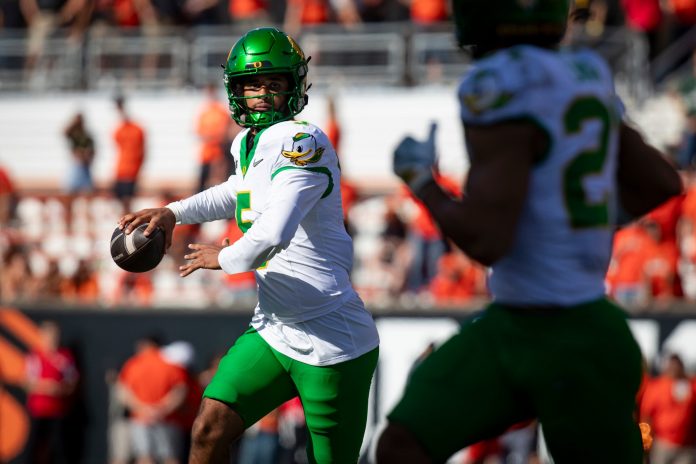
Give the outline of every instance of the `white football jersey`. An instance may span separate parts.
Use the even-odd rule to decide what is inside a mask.
[[[518,46],[498,52],[476,63],[458,88],[464,126],[485,125],[517,120],[532,122],[548,136],[548,151],[540,154],[532,169],[528,192],[512,249],[492,267],[489,283],[494,299],[502,303],[518,305],[571,305],[599,298],[604,294],[604,277],[610,259],[617,201],[617,153],[619,128],[624,109],[614,90],[613,80],[608,66],[595,52],[588,50],[553,51],[529,46]]]
[[[254,270],[258,286],[259,301],[251,324],[272,347],[294,359],[314,365],[327,365],[355,358],[377,347],[379,341],[374,321],[352,286],[350,279],[353,257],[352,241],[345,229],[340,190],[340,172],[337,155],[324,133],[314,125],[298,121],[288,121],[275,124],[257,133],[252,145],[248,145],[249,130],[242,131],[234,140],[231,149],[236,173],[226,182],[198,194],[186,200],[169,205],[181,223],[199,222],[234,216],[244,236],[220,252],[218,259],[222,268],[229,274]]]

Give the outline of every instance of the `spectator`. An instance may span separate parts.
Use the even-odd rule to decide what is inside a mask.
[[[98,276],[93,267],[93,262],[90,260],[80,259],[74,272],[70,277],[64,279],[61,284],[60,294],[63,300],[68,303],[91,304],[96,304],[99,296],[99,291]]]
[[[605,281],[609,294],[619,303],[629,308],[644,307],[651,301],[651,283],[646,271],[646,264],[656,245],[653,239],[645,228],[645,223],[637,223],[619,230],[615,235],[613,252]]]
[[[350,212],[358,197],[358,190],[355,184],[344,175],[341,179],[340,187],[344,218],[344,222],[349,235],[353,236],[356,232],[350,222]],[[335,148],[340,161],[341,153],[340,149],[341,133],[341,127],[337,116],[335,100],[331,95],[327,99],[327,120],[325,124],[325,132],[330,142]]]
[[[203,391],[198,381],[197,377],[192,370],[195,355],[195,351],[192,345],[185,341],[177,341],[163,347],[161,353],[164,360],[172,366],[181,370],[185,376],[187,392],[185,398],[182,403],[171,415],[169,421],[179,429],[182,444],[179,459],[182,462],[186,462],[190,446],[190,436],[193,423],[200,405]]]
[[[648,381],[645,390],[640,407],[641,420],[648,423],[652,429],[654,439],[650,456],[651,464],[662,464],[677,463],[692,464],[696,463],[696,448],[694,444],[696,439],[696,392],[694,381],[687,376],[681,356],[672,354],[667,357],[662,376]]]
[[[154,337],[147,337],[138,341],[135,355],[126,362],[119,375],[119,387],[123,400],[131,413],[130,426],[133,449],[138,464],[152,463],[155,459],[168,464],[175,464],[179,462],[180,451],[179,447],[182,437],[179,429],[169,421],[171,415],[184,403],[187,393],[187,381],[185,373],[182,369],[167,362],[160,352],[158,340]]]
[[[116,97],[115,104],[120,118],[120,122],[113,135],[117,148],[116,171],[115,175],[114,194],[122,203],[124,210],[129,210],[131,200],[137,192],[137,183],[145,157],[145,131],[141,126],[131,119],[125,108],[126,101],[124,97]]]
[[[649,45],[649,56],[651,60],[658,54],[665,45],[661,39],[661,27],[663,18],[660,0],[621,0],[625,15],[626,24],[631,28],[645,35]]]
[[[13,183],[7,170],[0,164],[0,229],[8,227],[14,218],[17,201],[17,197]]]
[[[269,413],[252,426],[246,430],[241,440],[238,460],[239,464],[266,464],[277,463],[280,451],[279,428],[279,407]]]
[[[416,24],[423,26],[425,26],[439,23],[447,20],[449,16],[447,1],[443,0],[410,0],[410,16],[412,21]]]
[[[469,302],[476,297],[486,296],[485,269],[455,248],[450,247],[451,251],[441,256],[438,263],[438,272],[430,284],[430,291],[436,304],[440,306],[450,306],[461,305]]]
[[[118,372],[114,369],[108,369],[105,376],[108,392],[107,433],[107,460],[109,464],[128,464],[133,458],[128,417],[128,411],[122,397],[119,393],[118,382]]]
[[[42,55],[46,40],[56,28],[65,26],[73,23],[76,27],[71,30],[71,37],[75,40],[80,40],[85,21],[78,21],[79,15],[88,11],[86,0],[20,0],[20,7],[29,28],[26,68],[29,71],[33,71]]]
[[[16,245],[11,245],[4,254],[0,274],[2,277],[0,280],[0,301],[7,303],[17,302],[29,298],[35,294],[35,287],[27,256],[22,248]]]
[[[361,21],[354,0],[334,0],[333,2],[329,0],[288,0],[286,8],[286,12],[284,20],[284,30],[291,35],[298,35],[302,28],[306,26],[314,26],[329,23],[335,20],[347,28],[353,27]]]
[[[299,397],[295,397],[279,407],[280,416],[279,421],[280,449],[277,463],[282,464],[306,464],[308,460],[306,449],[309,437],[309,433],[306,425],[306,421],[301,401]]]
[[[93,192],[94,188],[91,169],[95,153],[95,147],[93,138],[84,125],[83,113],[79,112],[73,116],[64,133],[69,145],[71,154],[71,165],[67,181],[66,189],[69,194],[82,193],[89,193]]]
[[[265,0],[228,0],[228,9],[230,17],[234,23],[247,28],[253,27],[267,22],[269,18],[268,11],[268,2]]]
[[[200,140],[199,161],[199,179],[197,192],[203,191],[211,185],[211,172],[213,165],[225,162],[223,148],[229,125],[231,120],[227,106],[220,102],[217,96],[217,86],[209,83],[205,88],[205,101],[197,117],[196,126],[196,132]]]
[[[438,272],[438,260],[447,250],[447,245],[427,208],[403,185],[401,188],[405,198],[414,203],[415,207],[415,213],[409,224],[408,242],[411,250],[411,262],[408,269],[406,284],[406,291],[417,293],[426,290],[432,280]],[[452,196],[460,196],[460,188],[453,179],[437,174],[437,182],[445,188]]]
[[[694,169],[696,154],[696,51],[693,52],[690,71],[684,76],[676,82],[670,92],[672,96],[676,99],[682,111],[685,121],[684,129],[680,145],[676,154],[677,164],[684,169]]]
[[[60,346],[60,329],[56,322],[43,320],[39,327],[42,345],[28,354],[26,362],[27,370],[27,409],[32,421],[30,442],[28,448],[30,452],[29,462],[33,464],[69,464],[66,453],[69,445],[66,421],[73,402],[73,395],[77,387],[78,373],[73,357],[69,350]]]

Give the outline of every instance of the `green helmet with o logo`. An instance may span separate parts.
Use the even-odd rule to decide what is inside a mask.
[[[308,100],[306,78],[308,69],[307,65],[308,61],[300,47],[290,36],[275,28],[268,27],[251,30],[239,39],[230,51],[224,69],[224,82],[233,119],[241,126],[246,127],[264,128],[277,122],[291,119],[303,109]],[[282,94],[287,96],[287,102],[282,109],[259,112],[249,111],[242,90],[242,83],[245,78],[263,74],[283,74],[287,76],[290,89]]]
[[[547,47],[557,45],[565,33],[570,7],[570,0],[452,0],[452,7],[458,42],[460,46],[473,46],[474,55],[479,56],[494,50],[520,44],[527,44]]]

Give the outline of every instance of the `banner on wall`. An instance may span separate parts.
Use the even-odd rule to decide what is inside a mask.
[[[56,311],[21,310],[14,308],[0,308],[0,462],[22,462],[23,452],[29,437],[29,418],[24,407],[24,360],[26,353],[39,344],[37,322],[48,319],[56,321],[62,329],[64,344],[74,353],[81,376],[80,398],[74,433],[76,462],[99,463],[106,461],[108,416],[108,387],[105,377],[108,370],[117,370],[133,353],[138,338],[155,334],[166,342],[187,341],[195,347],[194,370],[203,370],[212,358],[223,353],[247,327],[251,312],[148,311],[88,310]],[[384,422],[384,417],[399,398],[411,369],[430,349],[438,346],[457,331],[460,322],[472,314],[407,313],[377,314],[376,319],[381,338],[380,359],[371,394],[365,445],[366,450]],[[643,351],[649,366],[656,369],[664,353],[673,352],[680,354],[691,372],[696,372],[696,315],[655,314],[636,317],[630,320],[630,326]]]

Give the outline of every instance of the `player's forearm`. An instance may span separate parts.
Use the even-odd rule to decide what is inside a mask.
[[[244,272],[258,268],[280,251],[288,246],[303,219],[319,200],[327,187],[328,181],[325,175],[299,170],[291,170],[278,175],[274,181],[269,194],[270,201],[242,238],[230,246],[222,249],[218,257],[218,261],[222,269],[229,274]]]
[[[185,199],[171,203],[167,207],[173,211],[178,224],[195,224],[222,219],[229,219],[235,216],[236,198],[233,182],[232,175],[228,181],[205,190]]]
[[[494,211],[478,206],[467,198],[459,199],[453,198],[445,192],[432,180],[418,191],[418,196],[428,209],[438,225],[443,235],[448,238],[459,248],[471,258],[486,266],[490,266],[504,255],[510,243],[514,224],[507,230],[501,230],[491,225],[496,222],[489,218]]]
[[[683,188],[679,174],[674,168],[656,148],[646,143],[637,131],[624,123],[621,129],[619,156],[619,164],[617,176],[619,182],[621,205],[626,211],[635,217],[642,216],[674,196],[680,194]]]
[[[255,222],[243,237],[230,246],[222,249],[218,257],[219,266],[227,273],[232,274],[245,272],[259,268],[281,250],[288,246],[298,226],[303,213],[293,205],[284,202],[275,204],[273,208],[266,210]]]

